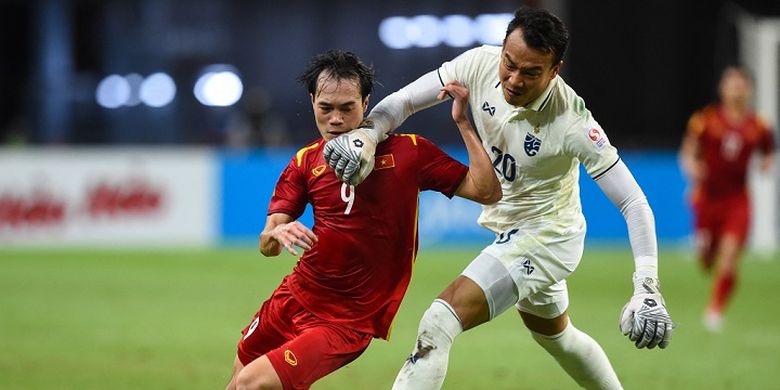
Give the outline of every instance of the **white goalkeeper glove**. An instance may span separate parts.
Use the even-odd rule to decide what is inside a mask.
[[[673,324],[665,305],[664,300],[659,290],[659,284],[656,278],[638,275],[635,273],[633,278],[634,294],[628,303],[623,307],[620,320],[620,328],[623,335],[627,335],[631,341],[634,341],[637,348],[645,348],[651,349],[657,346],[664,348],[668,345],[671,339],[673,328]]]
[[[387,138],[387,134],[368,127],[361,127],[327,141],[324,150],[324,158],[340,180],[351,185],[358,185],[373,171],[376,145]],[[362,126],[367,125],[371,126],[371,122],[365,120]]]

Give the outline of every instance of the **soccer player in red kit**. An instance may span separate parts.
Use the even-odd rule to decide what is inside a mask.
[[[411,134],[395,134],[377,147],[373,174],[358,186],[340,182],[323,157],[324,142],[361,125],[373,84],[373,73],[353,53],[332,51],[315,57],[299,80],[307,85],[321,138],[298,151],[279,178],[269,206],[266,225],[260,236],[260,250],[264,256],[278,256],[284,248],[297,256],[296,246],[305,251],[291,272],[263,305],[242,333],[229,389],[305,389],[317,380],[356,359],[366,349],[373,338],[387,339],[394,318],[409,284],[418,244],[417,223],[419,190],[436,190],[449,197],[456,195],[486,204],[498,202],[501,191],[491,163],[467,117],[468,90],[456,82],[443,86],[440,97],[454,96],[452,114],[468,149],[469,167],[453,159],[425,138]],[[302,214],[307,203],[313,206],[314,224],[311,230],[296,220]]]
[[[753,153],[760,152],[760,168],[766,173],[772,168],[774,146],[772,132],[768,125],[751,110],[752,82],[746,70],[739,67],[729,67],[724,70],[719,85],[720,102],[706,107],[693,114],[688,123],[688,129],[681,148],[681,160],[684,171],[691,182],[691,201],[694,215],[697,249],[700,263],[707,272],[714,271],[711,297],[704,316],[704,325],[708,330],[719,331],[722,327],[724,309],[733,293],[737,277],[737,264],[748,235],[750,223],[750,205],[747,184],[748,167]]]

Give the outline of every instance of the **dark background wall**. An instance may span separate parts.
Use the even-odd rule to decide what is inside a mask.
[[[391,16],[478,14],[512,12],[522,1],[433,1],[370,2],[349,0],[268,2],[262,1],[60,0],[0,1],[0,65],[0,140],[5,143],[30,144],[192,144],[222,145],[301,144],[316,137],[307,94],[295,78],[314,54],[332,48],[351,50],[374,65],[380,83],[375,90],[372,103],[466,49],[441,46],[432,48],[392,49],[383,46],[376,31],[381,19]],[[724,65],[736,61],[739,54],[733,17],[741,9],[760,15],[779,15],[777,2],[744,1],[740,2],[710,1],[706,6],[696,0],[649,2],[598,1],[531,1],[524,4],[558,10],[571,31],[570,50],[565,58],[563,77],[581,94],[614,143],[623,148],[676,148],[687,117],[694,109],[713,100],[718,73]],[[148,74],[159,71],[171,73],[178,88],[175,101],[163,108],[152,108],[141,105],[110,110],[97,106],[94,96],[97,83],[108,74]],[[235,65],[244,83],[244,96],[235,106],[218,108],[201,106],[192,95],[192,87],[202,67],[216,62]],[[419,132],[440,143],[460,143],[456,130],[450,123],[447,104],[412,117],[402,130]],[[248,137],[235,135],[237,126],[248,122],[258,134]]]

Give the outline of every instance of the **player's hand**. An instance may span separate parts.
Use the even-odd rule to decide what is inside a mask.
[[[312,249],[318,239],[314,232],[298,221],[294,221],[289,223],[279,224],[269,231],[262,232],[261,235],[267,235],[277,242],[289,252],[297,257],[298,252],[293,246],[297,246],[305,251]],[[277,247],[273,252],[266,255],[278,255],[281,251],[281,247]]]
[[[621,332],[634,342],[637,348],[646,348],[651,349],[657,346],[664,349],[670,342],[674,325],[666,308],[664,300],[659,290],[658,280],[651,277],[642,277],[635,274],[633,279],[634,287],[634,294],[630,300],[623,308],[620,320],[620,326]]]
[[[456,80],[446,84],[440,90],[437,99],[441,100],[445,99],[448,95],[454,99],[451,112],[453,120],[457,123],[464,121],[468,121],[468,106],[469,90],[458,81]]]
[[[329,166],[333,169],[337,177],[344,182],[353,185],[358,185],[373,171],[376,145],[380,142],[386,139],[386,135],[380,140],[373,129],[365,128],[361,127],[330,140],[326,144],[324,150],[324,157]]]

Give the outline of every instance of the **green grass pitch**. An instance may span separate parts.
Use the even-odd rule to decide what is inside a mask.
[[[293,256],[266,259],[250,249],[196,250],[5,250],[0,250],[0,389],[220,389],[227,383],[239,333],[262,302],[294,264]],[[740,283],[722,335],[711,335],[704,331],[700,319],[710,284],[685,252],[668,251],[661,254],[662,288],[674,320],[679,324],[668,350],[638,350],[618,332],[618,315],[631,293],[630,279],[633,266],[629,251],[588,248],[578,271],[569,279],[572,322],[602,344],[626,389],[780,389],[780,314],[777,303],[780,261],[762,261],[749,257],[742,262]],[[575,384],[539,346],[534,343],[515,312],[511,310],[495,320],[459,336],[452,350],[445,389],[574,389]],[[313,389],[388,389],[412,346],[419,318],[435,296],[467,265],[479,248],[455,250],[421,249],[412,283],[397,318],[390,342],[376,340],[358,360],[316,383]]]

